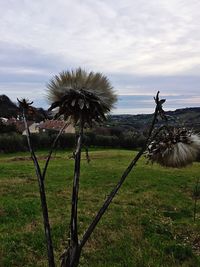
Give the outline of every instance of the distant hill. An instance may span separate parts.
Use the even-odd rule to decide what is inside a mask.
[[[151,121],[153,114],[140,114],[138,115],[110,115],[106,124],[109,127],[118,127],[129,130],[134,130],[141,131],[145,130]],[[178,109],[174,111],[167,111],[166,113],[170,118],[168,123],[175,125],[182,125],[200,131],[200,107],[196,107],[192,108],[188,108]],[[16,117],[18,113],[18,109],[17,105],[12,102],[6,95],[0,95],[0,117],[10,118],[11,117]],[[40,121],[47,117],[47,113],[44,109],[40,108],[41,109],[36,109],[37,111],[36,121]]]
[[[167,111],[166,113],[169,117],[169,124],[172,125],[181,125],[185,127],[192,128],[196,130],[200,131],[200,107],[195,107],[193,108],[188,108],[178,109],[174,111]],[[147,127],[151,122],[153,114],[140,114],[138,115],[113,115],[109,116],[108,125],[113,126],[117,126],[122,127],[128,129],[133,129],[141,131],[141,130],[145,130]],[[163,122],[158,120],[158,124],[162,124]]]
[[[13,118],[11,117],[17,118],[17,117],[19,114],[19,110],[16,104],[11,101],[6,95],[0,95],[0,119],[1,117],[6,118]],[[47,113],[43,108],[35,108],[36,113],[34,115],[34,120],[37,122],[41,122],[39,121],[46,119],[44,118],[48,118]]]
[[[18,113],[18,109],[17,105],[12,102],[6,95],[0,95],[0,117],[10,118],[12,117],[16,117]]]

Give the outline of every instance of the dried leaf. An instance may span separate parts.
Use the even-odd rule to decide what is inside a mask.
[[[73,99],[71,103],[71,107],[72,105],[74,108],[76,101],[76,99]]]
[[[79,106],[81,110],[84,108],[84,104],[85,104],[83,99],[79,99],[78,102]]]

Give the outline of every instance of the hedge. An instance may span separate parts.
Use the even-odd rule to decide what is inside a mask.
[[[131,149],[141,147],[144,141],[144,138],[135,138],[128,136],[116,136],[96,135],[93,133],[88,133],[84,135],[84,139],[83,142],[86,147],[92,146],[105,147],[117,148],[121,147]],[[16,133],[11,134],[0,134],[0,151],[5,153],[10,152],[26,151],[28,150],[26,137]],[[40,134],[32,134],[31,139],[34,149],[38,150],[41,149],[50,149],[51,144],[55,137],[55,133],[53,134],[42,133]],[[60,149],[75,148],[75,140],[76,138],[74,134],[62,134],[58,142],[57,148]]]

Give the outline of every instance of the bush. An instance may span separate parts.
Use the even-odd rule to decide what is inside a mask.
[[[3,133],[13,133],[17,132],[16,126],[14,124],[8,125],[4,124],[0,119],[0,131],[1,135]]]
[[[141,134],[136,133],[132,132],[125,132],[121,138],[120,139],[120,146],[124,148],[131,149],[133,149],[138,148],[143,146],[145,141],[145,137]]]
[[[100,135],[96,135],[94,140],[94,144],[95,146],[106,147],[119,147],[119,138],[115,136],[108,136]]]
[[[134,134],[131,132],[124,133],[124,134],[119,136],[113,135],[97,135],[92,132],[88,132],[84,134],[83,143],[86,146],[96,146],[103,147],[120,148],[118,147],[129,149],[134,149],[140,147],[144,144],[145,139],[143,135]],[[14,133],[0,134],[0,152],[11,152],[26,151],[28,150],[26,136],[22,136],[21,134]],[[57,134],[56,132],[49,134],[50,133],[31,134],[31,139],[33,146],[34,150],[41,149],[50,149],[51,145]],[[59,139],[57,147],[59,149],[66,149],[75,147],[75,141],[76,137],[75,134],[62,134]]]
[[[95,140],[96,136],[94,132],[88,132],[84,134],[84,144],[87,146],[95,146]]]
[[[44,149],[48,142],[49,144],[51,143],[47,141],[49,140],[49,136],[43,133],[41,134],[31,134],[31,141],[34,149]],[[26,139],[26,136],[25,137]]]
[[[52,143],[57,135],[58,134],[54,132],[54,134],[45,133],[37,134],[32,134],[31,137],[32,142],[34,149],[50,149]],[[57,148],[62,149],[73,148],[75,144],[75,134],[62,134],[59,139],[57,144]]]
[[[21,135],[14,133],[12,134],[1,134],[0,137],[0,151],[3,152],[7,152],[5,153],[12,152],[25,151],[27,150],[24,137]]]
[[[27,151],[28,149],[27,141],[26,136],[21,136],[23,135],[15,133],[13,134],[1,134],[0,137],[0,152],[9,153],[7,152],[12,152]],[[46,133],[43,133],[39,134],[31,134],[31,140],[33,147],[35,150],[40,149],[50,149],[51,146],[54,139],[55,139],[56,135],[55,133],[50,135]],[[75,135],[73,134],[64,134],[60,136],[57,147],[60,149],[73,148],[75,144]]]
[[[71,148],[75,147],[75,134],[68,134],[70,133],[61,135],[59,140],[58,147],[61,149]]]

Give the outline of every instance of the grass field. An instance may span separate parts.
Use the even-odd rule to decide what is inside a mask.
[[[170,169],[162,168],[157,165],[147,165],[144,157],[129,176],[107,212],[102,219],[83,251],[80,266],[85,267],[174,267],[172,266],[196,267],[200,266],[200,202],[196,222],[193,222],[193,202],[192,195],[195,182],[200,173],[200,163],[196,163],[192,166],[184,169]],[[0,266],[5,267],[17,266],[36,267],[47,266],[46,257],[46,252],[37,182],[32,163],[29,159],[27,153],[0,155],[1,225],[1,245]],[[79,231],[82,235],[101,204],[136,152],[121,150],[100,150],[90,152],[91,162],[87,163],[83,155],[79,203]],[[59,258],[66,244],[68,229],[73,168],[73,160],[68,158],[70,153],[58,152],[50,164],[46,181],[47,194],[57,266],[59,266]],[[43,157],[45,153],[40,151],[41,164],[45,163]]]

